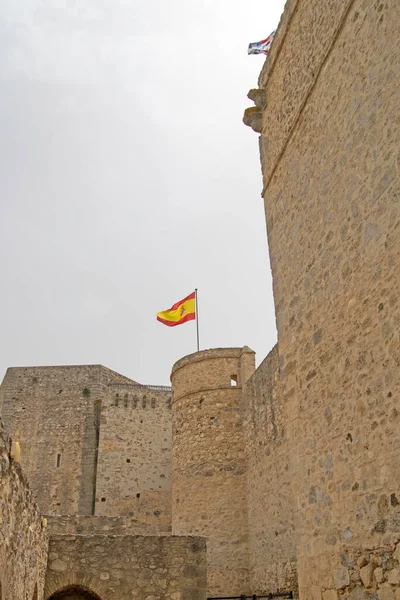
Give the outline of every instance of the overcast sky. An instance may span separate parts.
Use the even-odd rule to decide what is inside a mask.
[[[245,95],[254,86],[265,58],[247,55],[247,43],[265,38],[278,24],[284,0],[102,0],[0,0],[0,250],[1,256],[0,381],[7,366],[100,363],[143,383],[168,384],[173,361],[196,350],[195,322],[170,329],[156,321],[156,314],[198,288],[201,348],[250,345],[260,362],[277,341],[263,206],[257,135],[241,123],[244,109],[252,104]]]

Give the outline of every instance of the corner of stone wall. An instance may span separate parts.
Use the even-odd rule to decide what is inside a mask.
[[[252,593],[265,594],[280,592],[292,592],[297,598],[298,592],[294,514],[294,503],[291,486],[290,441],[287,437],[286,427],[288,418],[280,391],[280,377],[278,344],[276,344],[242,388],[242,410],[244,417],[244,437],[246,441],[248,529],[250,572],[250,584]]]

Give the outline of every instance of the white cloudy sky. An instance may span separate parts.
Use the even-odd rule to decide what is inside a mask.
[[[196,349],[195,322],[169,329],[156,321],[155,314],[199,287],[201,348],[250,345],[261,360],[276,342],[276,334],[261,187],[257,135],[241,123],[243,110],[252,103],[245,96],[255,86],[264,58],[247,55],[247,44],[267,36],[278,24],[284,0],[141,0],[0,0],[0,253],[1,259],[0,380],[7,366],[101,363],[144,383],[168,384],[172,362]]]

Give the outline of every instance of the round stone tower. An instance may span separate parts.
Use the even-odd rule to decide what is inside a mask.
[[[241,386],[255,370],[255,353],[247,347],[206,350],[184,357],[173,365],[171,377],[173,396],[172,412],[173,432],[172,525],[172,534],[207,536],[208,596],[237,596],[248,591],[248,568],[245,447],[243,436],[243,423],[241,407]]]

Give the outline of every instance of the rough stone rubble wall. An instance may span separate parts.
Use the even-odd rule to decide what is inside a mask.
[[[10,439],[4,434],[2,422],[0,421],[0,568],[0,599],[5,600],[21,600],[32,599],[43,600],[43,593],[47,558],[48,538],[46,530],[42,528],[41,516],[21,467],[10,457]]]
[[[292,444],[287,437],[286,429],[287,416],[280,392],[278,347],[276,346],[244,385],[242,394],[243,412],[245,421],[244,432],[247,454],[247,490],[250,588],[252,593],[260,594],[290,591],[297,595],[296,551],[294,525],[294,503],[290,486],[290,456]]]
[[[145,598],[156,600],[205,600],[206,582],[205,540],[194,537],[156,536],[78,535],[51,535],[49,551],[49,566],[46,580],[45,599],[60,590],[78,584],[88,591],[96,594],[103,600],[128,600]]]
[[[244,347],[205,351],[183,358],[174,365],[171,377],[173,388],[173,476],[172,499],[172,533],[203,535],[207,537],[208,595],[236,595],[249,592],[247,532],[246,487],[246,458],[240,397],[242,384],[254,370],[254,353]],[[237,377],[237,386],[231,386],[231,375]]]
[[[96,486],[96,515],[125,516],[136,521],[137,526],[159,531],[169,531],[171,527],[171,454],[172,436],[171,413],[171,393],[151,390],[139,386],[123,385],[109,385],[103,397],[100,425],[100,436]]]
[[[393,548],[400,532],[400,427],[399,404],[400,382],[400,282],[399,79],[398,75],[400,4],[397,0],[300,0],[288,3],[287,14],[260,79],[265,102],[260,146],[264,181],[264,195],[273,280],[281,369],[282,397],[288,413],[288,436],[292,444],[290,476],[296,509],[299,583],[301,598],[334,600],[340,595],[353,598],[369,597],[369,589],[348,557],[366,547],[376,557],[382,548]],[[376,581],[378,599],[393,600],[399,584],[387,574],[387,581]]]

